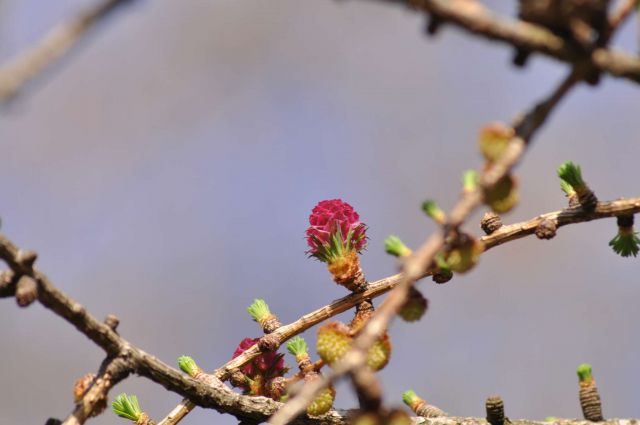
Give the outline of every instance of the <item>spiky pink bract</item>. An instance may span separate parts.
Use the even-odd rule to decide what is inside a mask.
[[[256,358],[244,366],[240,370],[248,377],[253,379],[259,376],[265,379],[263,381],[284,375],[286,371],[284,360],[284,355],[276,352],[266,352],[261,354]],[[232,358],[236,358],[248,349],[256,344],[258,339],[245,338],[240,343],[234,353]]]
[[[306,232],[308,244],[310,248],[307,253],[321,261],[331,263],[337,258],[345,255],[352,251],[360,252],[366,247],[366,225],[360,221],[359,216],[352,206],[340,199],[320,201],[314,208],[309,218],[309,227]]]

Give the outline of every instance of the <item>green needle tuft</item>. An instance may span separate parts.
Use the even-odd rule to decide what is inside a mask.
[[[193,358],[189,356],[182,356],[178,358],[178,364],[180,369],[187,374],[192,377],[193,377],[201,370],[198,366]]]
[[[303,338],[299,336],[294,336],[287,344],[287,349],[289,353],[296,357],[308,354],[308,348],[307,344]]]
[[[405,257],[411,255],[412,251],[402,242],[400,238],[394,235],[391,235],[386,238],[384,242],[385,250],[388,254],[398,257]]]
[[[422,209],[426,215],[435,221],[440,224],[444,224],[446,221],[446,215],[440,208],[434,200],[428,200],[422,203]]]
[[[415,392],[416,391],[410,390],[406,390],[402,395],[402,399],[405,404],[410,407],[419,400],[419,398]]]
[[[565,193],[567,197],[571,197],[576,196],[576,193],[572,186],[564,180],[561,179],[560,182],[561,190]]]
[[[579,378],[580,382],[588,382],[592,380],[592,367],[591,365],[587,363],[582,363],[584,364],[579,365],[577,369],[577,374]]]
[[[262,299],[255,299],[251,305],[247,309],[248,313],[249,313],[255,322],[260,322],[268,318],[271,314],[268,304]]]
[[[116,415],[128,419],[132,421],[137,421],[142,413],[136,396],[134,395],[127,396],[125,392],[116,397],[112,404],[112,409]]]
[[[628,257],[632,256],[632,254],[635,258],[640,251],[640,239],[637,237],[638,233],[633,231],[632,229],[628,230],[622,230],[608,243],[616,253],[623,257]]]
[[[468,170],[463,173],[462,181],[463,185],[463,191],[468,192],[472,192],[476,190],[478,185],[478,174],[476,170]]]
[[[571,161],[566,161],[557,168],[557,173],[561,180],[563,181],[572,188],[574,192],[578,192],[582,188],[584,188],[585,184],[581,173],[581,169],[579,165],[575,164]],[[564,187],[563,190],[567,193]],[[561,183],[561,188],[563,187]]]

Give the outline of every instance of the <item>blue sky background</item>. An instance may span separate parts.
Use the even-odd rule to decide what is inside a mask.
[[[0,214],[3,232],[21,246],[39,251],[38,265],[61,288],[99,317],[113,312],[121,318],[120,334],[170,364],[181,354],[190,354],[209,370],[227,361],[241,338],[260,334],[244,310],[255,297],[265,298],[284,323],[346,294],[332,282],[323,265],[304,257],[308,213],[318,200],[340,197],[353,205],[369,228],[370,245],[362,260],[366,275],[373,280],[395,273],[397,263],[383,252],[382,239],[393,232],[415,247],[436,229],[421,213],[418,205],[428,196],[450,209],[457,198],[462,170],[482,165],[476,146],[477,129],[489,121],[507,121],[545,95],[567,72],[566,66],[535,56],[524,71],[510,66],[511,50],[446,27],[432,40],[423,36],[424,19],[409,10],[370,2],[298,1],[160,0],[137,3],[106,22],[71,58],[0,115]],[[606,244],[616,233],[615,219],[563,228],[553,241],[521,240],[491,251],[472,272],[441,286],[425,280],[419,286],[431,301],[429,314],[418,324],[393,323],[390,333],[395,346],[391,364],[380,374],[389,404],[399,404],[402,392],[410,387],[446,411],[461,416],[484,415],[484,400],[489,394],[501,393],[511,418],[580,417],[575,367],[583,361],[593,363],[607,417],[640,417],[637,311],[639,262],[616,256]],[[559,107],[516,172],[521,184],[521,205],[503,221],[514,222],[565,206],[554,170],[564,159],[576,160],[601,199],[639,196],[638,86],[606,77],[598,88],[579,86]],[[73,328],[38,305],[20,311],[10,299],[0,301],[0,423],[42,423],[50,416],[63,418],[71,411],[73,380],[98,366],[103,353]],[[37,41],[50,27],[90,2],[75,0],[51,2],[0,0],[0,59],[5,60]],[[181,398],[144,379],[132,378],[118,385],[112,395],[124,391],[137,393],[144,409],[159,421]],[[233,418],[198,408],[184,424],[236,423]],[[635,25],[628,24],[615,44],[631,51],[637,50]],[[337,407],[356,405],[347,385],[340,385]],[[487,2],[505,13],[513,13],[515,2]],[[121,423],[108,413],[92,421],[96,424]],[[466,228],[479,234],[477,213]],[[315,329],[305,335],[311,343]]]

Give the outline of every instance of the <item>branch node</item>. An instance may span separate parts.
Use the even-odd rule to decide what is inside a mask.
[[[485,233],[485,234],[489,235],[493,233],[499,229],[503,224],[499,215],[491,211],[487,211],[483,216],[480,223],[480,226]]]
[[[538,239],[545,240],[549,240],[556,236],[557,226],[556,221],[546,218],[536,226],[535,230],[535,234]]]
[[[38,289],[37,284],[34,279],[27,275],[22,275],[18,281],[16,287],[15,297],[18,305],[23,308],[28,306],[36,300],[38,296]]]
[[[104,322],[109,328],[115,332],[116,332],[118,326],[120,322],[119,318],[113,314],[109,314],[105,317]]]
[[[16,262],[20,264],[24,269],[28,270],[32,270],[33,267],[38,255],[35,251],[29,250],[19,250],[16,256]]]
[[[273,334],[267,334],[260,338],[257,343],[259,348],[263,352],[275,352],[279,348],[280,344],[278,336]]]

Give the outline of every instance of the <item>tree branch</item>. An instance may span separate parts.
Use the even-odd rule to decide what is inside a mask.
[[[359,368],[366,360],[368,350],[384,331],[405,301],[410,288],[431,265],[436,254],[444,248],[446,238],[455,232],[473,210],[479,206],[483,199],[483,191],[495,185],[502,177],[507,175],[520,159],[534,134],[547,119],[551,111],[576,83],[581,79],[583,71],[576,68],[562,82],[547,99],[539,103],[514,125],[515,137],[511,139],[501,157],[480,173],[480,187],[463,194],[441,231],[431,235],[421,247],[405,260],[401,277],[396,287],[377,310],[355,339],[349,351],[336,363],[331,372],[321,379],[306,383],[298,395],[286,403],[284,407],[272,417],[271,423],[275,425],[284,425],[300,414],[313,399],[317,393],[341,377]]]
[[[590,212],[586,211],[579,207],[575,208],[569,208],[540,215],[530,220],[501,227],[492,234],[482,237],[481,240],[485,245],[485,250],[489,249],[508,242],[533,234],[537,226],[544,220],[551,220],[559,227],[571,224],[592,221],[592,220],[633,214],[640,212],[640,197],[607,202],[599,202],[594,211]]]
[[[88,34],[89,30],[105,19],[119,6],[133,0],[103,0],[92,8],[51,29],[37,45],[22,53],[0,68],[0,104],[7,102],[14,98],[33,80],[70,52]]]
[[[420,10],[443,22],[452,24],[479,36],[495,41],[499,41],[524,50],[533,51],[573,65],[584,62],[590,66],[614,76],[629,79],[636,82],[640,82],[640,59],[631,55],[605,48],[597,48],[589,55],[585,55],[565,40],[542,27],[518,20],[498,17],[478,1],[460,0],[376,0],[397,4],[405,5],[413,9]],[[627,15],[623,13],[616,15],[620,21]]]
[[[480,174],[480,188],[463,195],[440,232],[433,234],[404,264],[402,273],[371,283],[366,291],[349,295],[304,316],[290,324],[279,328],[271,335],[279,345],[290,338],[319,323],[352,308],[364,300],[377,297],[395,288],[354,341],[352,348],[325,378],[304,386],[302,392],[285,404],[262,397],[251,397],[237,394],[223,383],[232,371],[260,355],[258,344],[215,371],[210,381],[204,382],[192,379],[124,340],[111,328],[87,313],[84,307],[54,287],[45,275],[33,267],[35,254],[28,255],[0,234],[0,256],[12,270],[0,275],[0,297],[14,296],[17,279],[25,274],[37,283],[38,299],[43,305],[68,321],[108,353],[93,384],[76,404],[74,411],[65,421],[64,425],[81,425],[96,411],[99,403],[108,393],[111,388],[131,373],[137,373],[186,398],[160,425],[176,424],[196,405],[232,414],[238,418],[262,421],[273,415],[273,424],[295,423],[306,424],[345,424],[350,411],[332,411],[320,417],[298,416],[318,390],[346,374],[354,374],[362,368],[368,349],[384,330],[406,298],[408,290],[417,280],[429,275],[433,258],[445,245],[447,238],[461,226],[472,211],[482,203],[484,190],[492,187],[518,163],[533,136],[562,98],[591,70],[595,69],[640,82],[640,59],[604,48],[595,49],[589,56],[579,52],[566,41],[543,28],[522,22],[498,18],[474,0],[384,0],[396,3],[410,4],[442,20],[464,28],[475,34],[546,55],[573,64],[573,70],[551,95],[514,124],[515,134],[503,156]],[[55,28],[36,46],[0,69],[0,103],[16,96],[28,83],[61,58],[82,40],[90,29],[127,0],[104,0],[94,8]],[[525,222],[504,226],[490,235],[480,238],[486,249],[532,234],[542,221],[551,220],[558,226],[640,212],[640,198],[599,203],[592,213],[576,207],[544,214]],[[414,418],[414,422],[434,425],[487,425],[483,418]],[[634,1],[628,0],[610,20],[614,30],[633,10]],[[586,421],[557,420],[556,425],[583,425]],[[514,421],[521,425],[549,424],[550,422]],[[611,425],[628,425],[630,420],[606,421]]]
[[[9,266],[16,275],[27,275],[33,278],[38,285],[38,298],[41,303],[72,324],[82,333],[103,349],[108,354],[114,356],[120,353],[122,343],[121,339],[112,329],[89,314],[82,305],[67,296],[56,288],[43,273],[34,268],[32,264],[23,260],[22,251],[5,237],[0,234],[0,256]]]
[[[79,330],[107,351],[117,350],[116,357],[110,358],[103,363],[96,382],[77,404],[73,413],[64,421],[68,425],[83,424],[94,410],[100,395],[105,395],[116,384],[132,372],[146,377],[183,396],[201,406],[211,408],[240,417],[265,420],[284,405],[263,397],[252,397],[239,395],[224,385],[220,379],[226,377],[232,369],[240,367],[259,355],[258,348],[252,348],[215,371],[218,384],[212,387],[188,377],[127,342],[106,325],[99,322],[74,301],[54,287],[43,274],[35,269],[26,267],[19,259],[21,250],[0,234],[0,257],[13,267],[18,273],[31,272],[39,285],[40,300],[56,300],[44,305],[71,323]],[[555,220],[560,226],[640,212],[640,197],[599,203],[593,212],[585,212],[580,207],[546,213],[526,221],[503,226],[492,234],[481,238],[487,250],[508,242],[533,234],[538,224],[544,219]],[[317,324],[353,307],[366,298],[376,298],[396,287],[403,277],[400,273],[372,283],[365,293],[348,295],[274,331],[280,344],[295,335]],[[335,424],[346,423],[346,412],[331,411],[320,420],[301,417],[297,423],[304,424],[326,423]],[[15,291],[15,279],[0,279],[0,297],[12,296]],[[158,424],[175,424],[183,417],[169,416]],[[183,404],[196,406],[189,401]],[[5,274],[10,277],[13,272]]]

